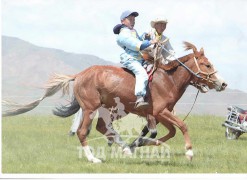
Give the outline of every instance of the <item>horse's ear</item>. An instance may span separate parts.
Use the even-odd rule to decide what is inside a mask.
[[[200,54],[203,55],[204,55],[204,49],[202,47],[200,50]]]

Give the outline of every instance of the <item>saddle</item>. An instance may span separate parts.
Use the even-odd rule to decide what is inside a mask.
[[[151,82],[153,78],[153,74],[155,71],[156,70],[152,68],[154,68],[154,66],[155,65],[151,64],[145,62],[143,65],[143,66],[147,73],[149,78],[148,81]]]
[[[141,55],[144,60],[144,62],[143,66],[146,70],[148,74],[149,78],[149,82],[151,82],[153,77],[153,74],[158,66],[159,63],[165,61],[165,60],[162,54],[162,48],[161,48],[157,45],[156,45],[152,47],[150,46],[140,52]],[[162,42],[159,44],[166,43],[168,39],[167,39]]]

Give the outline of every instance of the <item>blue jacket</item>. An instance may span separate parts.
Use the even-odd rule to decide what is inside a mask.
[[[134,28],[132,30],[127,27],[122,27],[120,30],[119,34],[117,37],[117,41],[118,45],[124,49],[126,51],[120,55],[121,61],[124,61],[129,59],[136,60],[142,60],[142,57],[139,51],[149,46],[150,44],[151,43],[147,40],[143,41],[142,40]]]

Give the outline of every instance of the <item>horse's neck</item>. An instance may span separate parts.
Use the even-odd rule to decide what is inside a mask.
[[[174,70],[173,73],[168,73],[170,77],[173,81],[174,85],[176,88],[178,92],[185,91],[189,84],[191,79],[192,75],[189,71],[182,66],[178,66],[177,69]],[[185,64],[188,68],[191,68],[194,62],[193,63],[193,59],[194,55],[192,53],[181,58],[178,59]]]
[[[178,90],[182,90],[183,89],[185,90],[188,86],[190,82],[192,74],[186,69],[184,67],[180,66],[177,69],[176,73],[175,71],[174,74],[172,76],[174,83],[175,87],[176,86]]]
[[[177,95],[180,98],[188,86],[192,77],[192,74],[186,69],[182,66],[176,66],[178,67],[173,70],[169,71],[160,70],[165,74],[163,74],[166,82],[173,86],[173,93]],[[193,54],[190,54],[180,58],[178,59],[190,68],[193,66]]]

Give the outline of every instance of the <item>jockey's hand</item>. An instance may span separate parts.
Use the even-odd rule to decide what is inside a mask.
[[[153,44],[157,44],[159,42],[155,39],[153,40],[151,40],[150,43]]]
[[[146,40],[150,40],[151,39],[151,35],[148,33],[146,33],[144,39]]]

